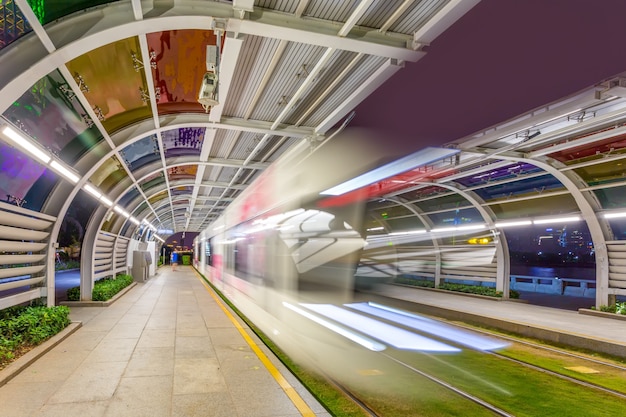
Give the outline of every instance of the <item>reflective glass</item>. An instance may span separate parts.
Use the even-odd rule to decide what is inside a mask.
[[[6,47],[16,40],[32,31],[30,24],[24,16],[14,0],[0,0],[0,50]]]
[[[24,202],[27,193],[35,183],[45,172],[45,168],[41,165],[33,161],[32,159],[16,149],[0,141],[0,200],[13,204],[26,206]]]
[[[597,185],[606,184],[614,182],[625,181],[625,176],[626,162],[623,160],[615,160],[607,162],[579,168],[574,170],[590,186]]]
[[[519,177],[525,175],[542,171],[541,169],[533,165],[526,163],[516,163],[502,167],[489,169],[489,165],[484,167],[484,171],[462,178],[457,179],[454,181],[468,187],[472,187],[487,184],[491,182],[504,180]]]
[[[169,130],[162,133],[162,141],[166,157],[185,155],[200,155],[205,132],[205,128],[190,128],[192,127]]]
[[[100,5],[114,2],[110,0],[27,0],[33,11],[43,25],[75,12]]]
[[[497,184],[483,188],[476,189],[473,191],[486,201],[497,199],[514,197],[515,196],[538,194],[550,190],[555,190],[564,188],[561,182],[551,175],[547,174],[542,176],[501,184]]]
[[[53,153],[59,156],[61,160],[71,165],[103,139],[102,135],[94,125],[84,108],[61,74],[55,70],[30,87],[12,106],[5,111],[4,116],[17,127]]]
[[[609,209],[626,208],[626,186],[620,186],[618,187],[612,187],[598,190],[594,190],[594,193],[598,199],[601,205],[605,209]]]
[[[534,199],[510,202],[502,201],[496,204],[490,204],[489,206],[496,215],[498,220],[515,219],[521,218],[554,215],[565,213],[569,214],[574,212],[578,212],[578,207],[570,193],[556,196],[545,197]]]
[[[132,207],[129,207],[130,203],[140,197],[140,193],[139,192],[136,188],[132,188],[132,189],[122,196],[118,204],[123,207],[128,211],[132,211]]]
[[[428,215],[434,226],[432,227],[438,227],[457,226],[475,224],[481,224],[485,222],[479,212],[474,208],[470,208],[468,209],[460,209],[437,213],[433,213]]]
[[[125,162],[132,171],[136,170],[147,164],[161,160],[160,159],[160,155],[158,142],[155,134],[139,140],[120,150],[120,153],[124,159]]]

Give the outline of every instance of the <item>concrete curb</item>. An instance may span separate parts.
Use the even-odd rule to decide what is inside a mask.
[[[59,304],[70,307],[107,307],[109,306],[120,298],[137,285],[136,281],[132,283],[123,289],[110,299],[106,301],[64,301]]]
[[[72,334],[82,326],[82,322],[72,322],[63,330],[17,359],[0,372],[0,387],[4,385],[24,370],[42,356]]]
[[[607,312],[600,311],[596,310],[581,308],[579,308],[578,311],[579,314],[594,316],[606,318],[610,319],[626,321],[626,315]]]

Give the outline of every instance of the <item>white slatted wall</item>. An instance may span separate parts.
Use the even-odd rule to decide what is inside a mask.
[[[5,308],[45,296],[46,292],[47,265],[48,253],[47,254],[50,229],[56,218],[2,202],[0,202],[0,310]]]

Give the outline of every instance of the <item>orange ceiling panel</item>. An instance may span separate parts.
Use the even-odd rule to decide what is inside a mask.
[[[70,71],[97,115],[101,113],[101,121],[106,130],[110,133],[114,132],[127,125],[152,117],[152,113],[149,100],[145,96],[148,92],[146,85],[145,74],[141,64],[142,60],[138,39],[134,37],[118,41],[98,48],[78,57],[67,64]]]
[[[208,30],[176,30],[170,31],[151,33],[147,35],[149,49],[157,66],[152,70],[155,87],[160,89],[160,98],[157,104],[159,115],[177,112],[204,112],[203,108],[197,101],[199,89],[206,69],[206,45],[216,45],[217,38],[213,31]]]

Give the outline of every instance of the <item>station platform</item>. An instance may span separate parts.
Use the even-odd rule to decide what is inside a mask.
[[[574,310],[537,305],[511,300],[488,299],[484,297],[475,297],[467,295],[398,285],[380,285],[375,292],[361,294],[361,298],[393,305],[407,310],[455,321],[460,321],[498,329],[559,344],[571,346],[626,358],[626,321],[611,318],[586,315]]]
[[[5,417],[143,417],[177,416],[230,417],[265,416],[269,417],[330,416],[327,412],[239,318],[223,303],[190,266],[179,266],[176,271],[164,266],[154,278],[137,285],[109,307],[71,307],[71,320],[82,322],[82,327],[0,388],[0,416]]]

